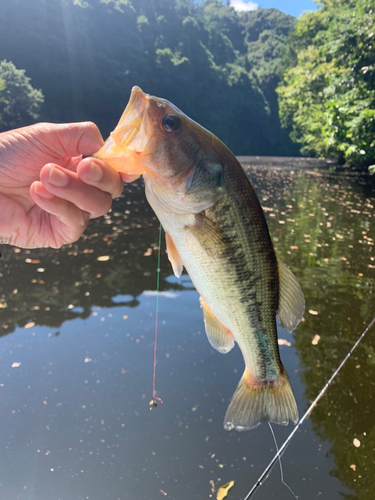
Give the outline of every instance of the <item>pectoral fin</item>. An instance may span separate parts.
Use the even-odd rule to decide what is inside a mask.
[[[216,257],[224,252],[230,244],[230,240],[224,231],[215,223],[202,214],[197,214],[195,217],[195,224],[185,226],[185,229],[191,231],[191,232],[210,256]]]
[[[303,293],[299,284],[293,274],[277,255],[277,259],[279,278],[279,302],[277,314],[285,330],[291,333],[302,319],[304,313],[305,303]]]
[[[213,314],[201,297],[200,300],[201,306],[203,309],[203,311],[206,333],[209,341],[212,346],[221,353],[225,354],[231,350],[234,346],[234,340],[232,335],[230,331],[221,324]]]
[[[183,270],[183,264],[180,257],[178,252],[172,239],[168,233],[165,233],[166,237],[166,242],[168,258],[171,263],[175,275],[178,279],[181,275]]]

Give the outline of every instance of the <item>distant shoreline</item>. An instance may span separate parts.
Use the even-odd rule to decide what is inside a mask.
[[[275,167],[286,168],[289,166],[292,168],[312,169],[319,168],[343,168],[334,160],[305,157],[294,157],[272,156],[236,156],[238,160],[242,165],[249,166]]]

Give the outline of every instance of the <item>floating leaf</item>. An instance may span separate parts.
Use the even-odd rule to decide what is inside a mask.
[[[354,438],[353,443],[354,446],[358,448],[359,446],[360,448],[361,442],[356,438]]]
[[[35,322],[29,322],[31,323],[27,323],[25,326],[24,324],[24,328],[30,328],[34,326],[35,324]]]
[[[313,345],[317,345],[319,343],[320,337],[318,334],[316,334],[313,339],[312,342]]]
[[[104,255],[106,256],[101,256],[97,257],[97,261],[101,261],[102,262],[107,261],[111,258],[110,257],[109,255]]]
[[[291,343],[285,339],[278,339],[278,345],[292,346],[291,345]]]
[[[312,310],[307,311],[309,312],[309,314],[313,315],[317,315],[320,313],[316,312],[318,311]]]
[[[231,481],[227,483],[219,488],[217,492],[217,500],[222,500],[227,497],[229,491],[233,486],[234,485],[234,481]]]

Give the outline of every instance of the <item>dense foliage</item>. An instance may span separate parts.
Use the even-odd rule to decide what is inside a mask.
[[[0,131],[21,126],[28,124],[39,117],[39,111],[44,99],[42,92],[33,88],[30,83],[30,78],[26,77],[24,70],[19,70],[10,62],[5,61],[0,61]]]
[[[236,154],[291,155],[298,151],[288,136],[288,131],[281,129],[275,89],[279,78],[275,73],[280,64],[280,50],[295,19],[274,9],[240,13],[220,0],[208,0],[198,3],[193,0],[48,0],[0,0],[0,59],[11,61],[19,68],[24,68],[35,86],[42,89],[45,99],[40,119],[54,121],[92,120],[98,124],[104,136],[114,128],[128,99],[131,87],[137,85],[147,92],[169,99],[190,116],[220,137]]]
[[[335,158],[348,164],[367,165],[375,162],[375,46],[374,42],[375,22],[375,0],[322,0],[320,9],[315,12],[302,15],[297,21],[295,31],[290,37],[288,54],[290,67],[285,75],[283,84],[279,88],[281,118],[284,125],[292,128],[292,139],[302,144],[302,154]]]

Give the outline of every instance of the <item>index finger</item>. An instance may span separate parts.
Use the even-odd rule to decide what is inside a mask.
[[[81,122],[77,123],[59,124],[45,123],[41,123],[28,127],[28,133],[35,135],[39,143],[43,145],[48,153],[55,158],[62,158],[73,157],[82,155],[87,156],[91,156],[99,150],[104,142],[97,126],[91,122]],[[21,134],[23,129],[20,129]]]

